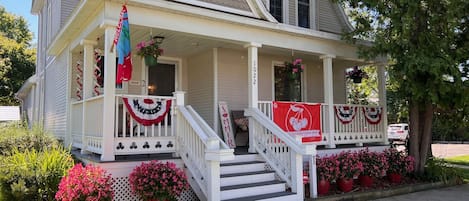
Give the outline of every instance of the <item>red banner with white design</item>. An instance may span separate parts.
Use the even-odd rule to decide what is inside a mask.
[[[165,118],[169,111],[171,106],[171,100],[167,100],[157,101],[156,99],[144,98],[123,98],[124,104],[132,117],[139,123],[145,126],[149,126],[153,124],[157,124],[161,122]]]
[[[273,119],[276,124],[286,132],[290,134],[303,136],[302,142],[308,142],[321,141],[322,137],[321,126],[321,120],[320,116],[321,106],[320,104],[313,104],[293,102],[287,102],[273,101]]]

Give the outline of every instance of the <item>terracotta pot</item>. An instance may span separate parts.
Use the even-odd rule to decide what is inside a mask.
[[[344,192],[348,192],[352,190],[353,186],[353,179],[346,179],[342,178],[337,181],[337,182],[339,189]]]
[[[360,175],[358,179],[359,179],[360,185],[363,187],[371,187],[373,183],[374,182],[373,177],[366,175]]]
[[[388,175],[387,175],[390,182],[393,183],[400,183],[402,179],[402,175],[397,173],[388,173]]]
[[[319,195],[325,195],[329,192],[330,186],[330,182],[326,180],[322,179],[323,180],[319,180],[317,186],[317,191]]]

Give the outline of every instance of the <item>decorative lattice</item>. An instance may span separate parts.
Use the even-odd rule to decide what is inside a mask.
[[[132,194],[129,183],[129,178],[127,177],[116,177],[118,178],[113,178],[113,182],[114,182],[113,186],[115,194],[114,200],[119,201],[140,201],[140,199],[136,196]],[[178,201],[199,201],[198,197],[196,195],[192,189],[190,189],[182,193],[178,199]]]

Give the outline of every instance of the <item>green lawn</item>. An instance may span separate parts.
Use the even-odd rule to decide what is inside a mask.
[[[445,159],[446,162],[456,164],[465,165],[469,166],[469,155],[462,155],[464,156],[459,156],[448,158]]]

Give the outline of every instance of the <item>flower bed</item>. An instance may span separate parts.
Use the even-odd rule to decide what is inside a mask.
[[[316,162],[318,182],[322,183],[328,183],[328,189],[326,192],[320,185],[317,189],[321,188],[320,195],[334,194],[338,188],[342,192],[356,191],[362,189],[381,189],[390,187],[401,184],[416,182],[406,177],[408,173],[413,172],[413,158],[402,153],[394,149],[390,149],[386,150],[382,153],[371,152],[367,149],[357,152],[353,152],[349,151],[330,156],[318,157]],[[358,179],[362,185],[360,187],[358,182],[353,182]],[[384,179],[386,174],[390,179]]]

